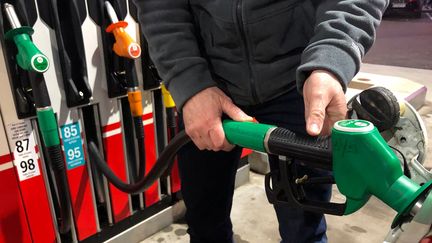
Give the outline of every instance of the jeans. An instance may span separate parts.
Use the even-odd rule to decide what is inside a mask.
[[[191,143],[182,148],[178,154],[179,167],[182,185],[182,193],[187,210],[186,215],[186,220],[189,226],[188,231],[191,243],[233,243],[233,234],[230,216],[236,171],[241,153],[241,148],[237,147],[229,152],[200,151],[196,146]],[[295,89],[272,100],[259,105],[239,107],[249,115],[255,117],[259,122],[271,124],[289,129],[295,132],[305,133],[304,105],[303,99]],[[326,222],[323,215],[307,212],[297,208],[274,206],[279,224],[279,232],[283,243],[322,242],[327,242],[326,231]],[[328,201],[331,195],[331,185],[305,187],[307,197],[315,200]],[[314,176],[328,174],[328,172],[313,169],[297,164],[296,165],[299,174],[306,174]],[[278,169],[278,156],[269,156],[270,167],[272,171]]]

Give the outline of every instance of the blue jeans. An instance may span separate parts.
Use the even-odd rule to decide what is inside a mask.
[[[179,166],[182,185],[182,194],[187,208],[186,217],[191,243],[233,243],[233,234],[230,216],[236,171],[241,153],[241,149],[237,147],[230,152],[199,151],[192,143],[181,149],[178,155]],[[304,105],[303,99],[295,89],[268,102],[253,106],[241,107],[241,109],[262,123],[272,124],[289,129],[295,132],[305,133]],[[326,223],[323,215],[307,212],[297,208],[274,206],[279,223],[279,230],[283,243],[322,242],[327,242],[326,231]],[[307,197],[316,200],[329,201],[331,193],[331,185],[305,187]],[[329,173],[296,164],[298,173],[317,176]],[[269,156],[271,170],[278,170],[278,156]]]

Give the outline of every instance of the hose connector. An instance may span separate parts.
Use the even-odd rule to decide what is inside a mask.
[[[133,117],[142,117],[143,113],[142,98],[142,94],[140,90],[136,90],[132,91],[128,91],[127,96],[128,94],[128,99],[131,111]]]

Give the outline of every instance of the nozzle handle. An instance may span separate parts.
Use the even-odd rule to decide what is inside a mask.
[[[106,32],[113,33],[116,41],[113,47],[114,52],[119,56],[131,59],[135,59],[140,57],[141,53],[141,48],[139,44],[135,42],[135,40],[124,30],[128,25],[128,23],[124,21],[119,21],[116,13],[113,7],[109,1],[105,1],[105,8],[108,16],[112,24],[111,24],[106,28]]]
[[[324,169],[331,170],[332,166],[332,154],[331,137],[313,137],[295,133],[287,129],[264,124],[249,122],[240,122],[229,120],[225,120],[223,123],[224,132],[227,139],[230,143],[255,150],[268,153],[285,156],[301,160],[307,164],[314,167]]]
[[[49,67],[49,61],[47,57],[40,51],[32,41],[30,37],[34,32],[32,28],[27,26],[22,27],[14,9],[13,5],[5,3],[4,8],[5,12],[11,26],[11,30],[10,30],[5,34],[5,38],[9,40],[13,40],[15,42],[18,52],[16,57],[18,65],[24,70],[36,72],[40,73],[44,73]]]
[[[268,137],[267,146],[269,153],[286,156],[298,159],[307,164],[318,168],[330,170],[332,169],[332,151],[331,138],[328,136],[322,136],[314,137],[295,133],[287,129],[281,128],[280,127],[273,130]]]

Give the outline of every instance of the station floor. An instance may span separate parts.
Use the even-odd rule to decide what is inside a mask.
[[[264,176],[253,172],[250,172],[249,182],[236,189],[234,197],[234,202],[231,216],[233,223],[236,243],[275,243],[280,242],[276,217],[273,208],[267,201],[264,189]],[[389,208],[377,199],[372,198],[367,205],[357,212],[349,216],[338,217],[336,216],[327,216],[328,229],[327,234],[330,243],[369,243],[382,242],[389,231],[393,219],[395,215]],[[415,82],[425,85],[429,91],[426,97],[426,103],[419,111],[427,127],[430,145],[432,140],[432,70],[426,70],[367,64],[364,64],[361,71],[370,73],[397,76],[410,79]],[[163,243],[167,242],[188,243],[189,239],[187,232],[186,233],[187,225],[180,220],[157,233],[142,241],[141,243]],[[398,242],[405,243],[413,243],[418,241],[424,233],[428,231],[428,227],[418,224],[413,223],[407,227]],[[432,149],[429,145],[428,152],[428,158],[425,164],[430,168],[432,167]],[[335,187],[333,193],[333,201],[344,200]]]

